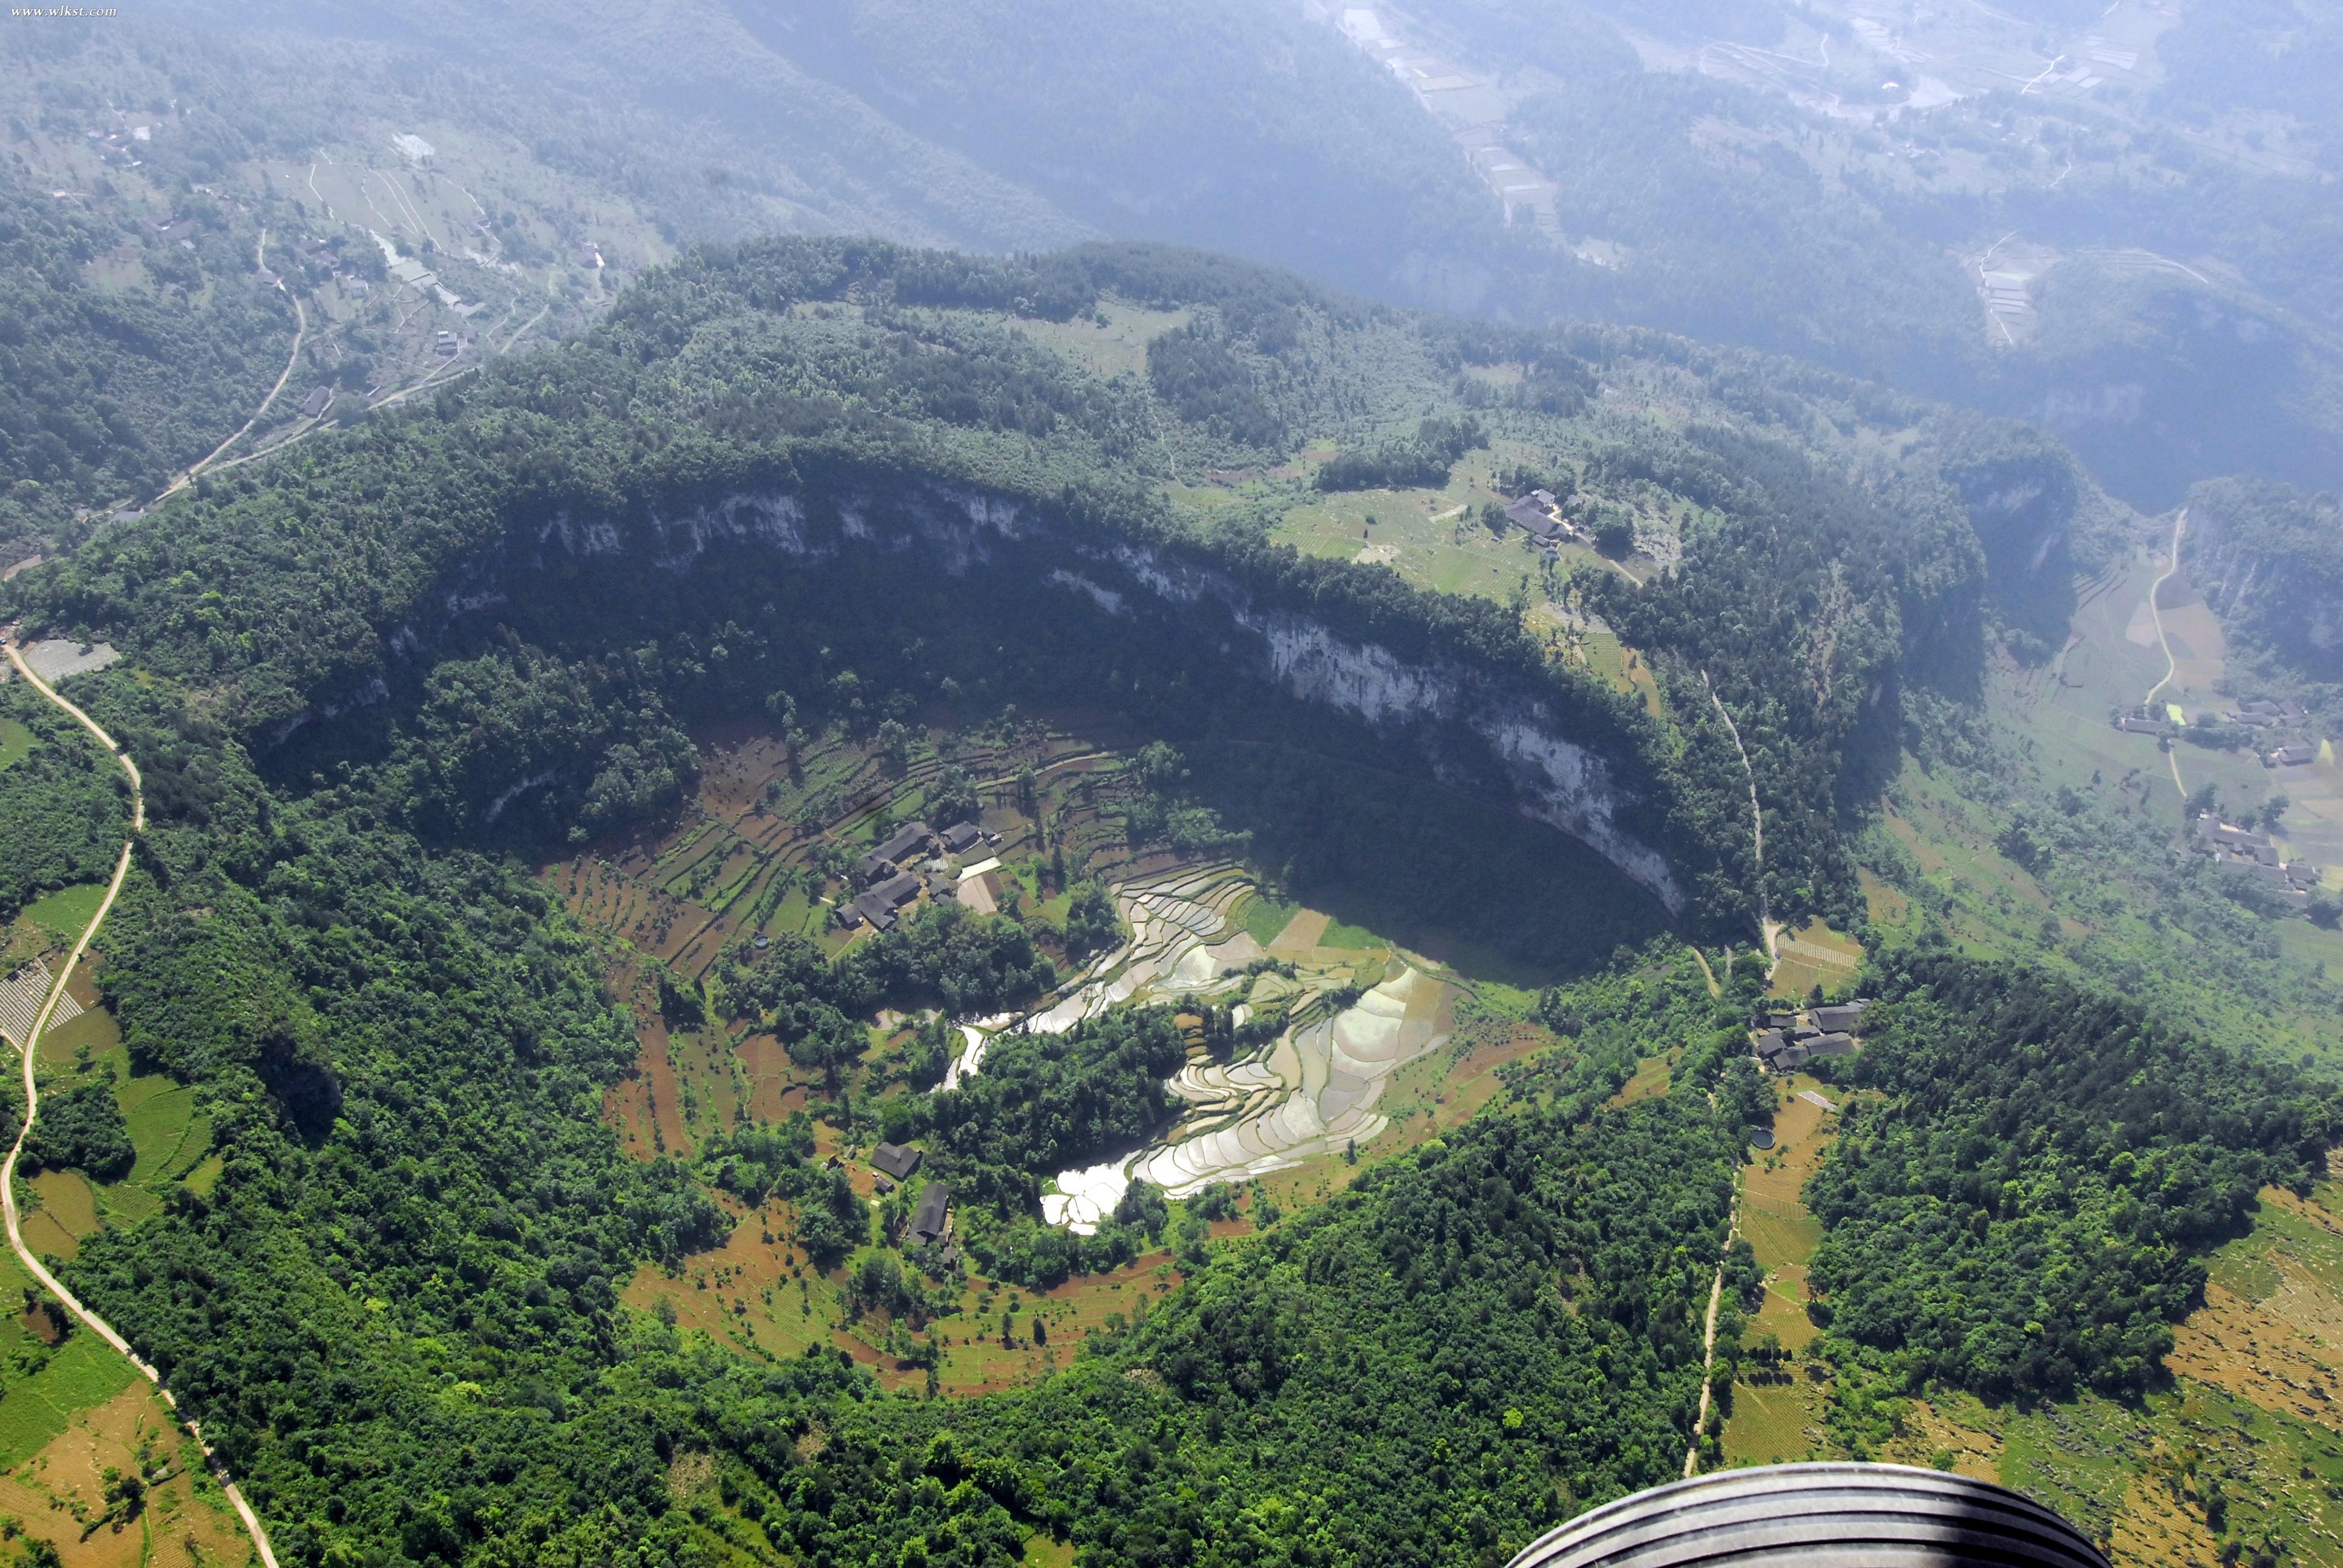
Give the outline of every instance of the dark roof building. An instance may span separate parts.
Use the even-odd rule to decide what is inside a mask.
[[[872,853],[881,859],[899,864],[910,856],[927,848],[933,835],[924,821],[913,821],[903,826],[883,842],[874,847]]]
[[[2268,763],[2274,767],[2286,767],[2308,765],[2317,759],[2316,748],[2306,744],[2278,748],[2268,755]]]
[[[1817,1036],[1804,1042],[1809,1057],[1842,1056],[1851,1054],[1855,1048],[1853,1036],[1844,1032],[1828,1032]]]
[[[910,1226],[910,1233],[920,1241],[931,1244],[943,1236],[948,1219],[949,1190],[944,1182],[931,1181],[926,1184]]]
[[[1789,1042],[1779,1030],[1767,1030],[1756,1033],[1755,1043],[1757,1053],[1762,1056],[1769,1056],[1784,1049]]]
[[[303,417],[314,419],[323,415],[330,407],[334,399],[334,393],[330,387],[318,387],[311,391],[302,404],[301,412]]]
[[[870,1162],[873,1167],[900,1181],[909,1177],[919,1166],[923,1157],[923,1151],[912,1146],[881,1141],[873,1151]]]
[[[940,836],[944,849],[950,854],[960,854],[975,846],[981,839],[981,831],[975,823],[963,821],[946,828]]]
[[[1860,1030],[1865,1005],[1858,1002],[1854,1004],[1824,1007],[1814,1010],[1813,1016],[1815,1026],[1825,1031],[1855,1031]]]
[[[878,930],[890,930],[896,922],[896,910],[918,898],[923,886],[916,876],[907,872],[897,874],[860,894],[852,901],[852,907]]]
[[[1534,498],[1523,498],[1509,504],[1503,510],[1507,521],[1523,529],[1543,543],[1556,543],[1567,536],[1566,527],[1552,517]]]

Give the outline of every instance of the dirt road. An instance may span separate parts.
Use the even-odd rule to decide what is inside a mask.
[[[162,1400],[176,1412],[177,1406],[156,1368],[139,1357],[121,1334],[82,1302],[49,1271],[23,1239],[15,1186],[15,1173],[25,1141],[35,1127],[39,1101],[35,1070],[40,1037],[65,994],[69,979],[113,908],[127,876],[136,837],[145,829],[143,781],[135,764],[103,728],[42,678],[25,663],[13,636],[6,649],[9,660],[30,685],[89,731],[123,769],[131,785],[133,807],[131,830],[101,903],[62,966],[26,1036],[23,1052],[24,1124],[0,1168],[0,1206],[11,1248],[25,1270],[85,1326],[125,1357],[156,1388]],[[266,1531],[202,1436],[198,1424],[190,1420],[185,1423],[245,1527],[265,1568],[278,1568]]]

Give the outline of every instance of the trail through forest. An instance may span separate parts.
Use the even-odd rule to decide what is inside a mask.
[[[89,731],[122,768],[131,786],[132,820],[117,864],[102,900],[56,976],[24,1040],[22,1055],[25,1111],[21,1130],[0,1168],[0,1215],[4,1215],[9,1243],[25,1269],[86,1328],[124,1356],[156,1388],[163,1402],[176,1413],[176,1402],[156,1369],[137,1355],[126,1338],[82,1302],[47,1270],[23,1239],[15,1185],[16,1168],[37,1118],[39,1101],[35,1070],[40,1036],[66,992],[67,982],[114,906],[130,869],[135,843],[145,827],[143,781],[134,762],[102,727],[39,677],[25,660],[14,637],[8,637],[6,652],[10,662],[36,691]],[[265,1568],[278,1568],[266,1531],[202,1435],[198,1423],[188,1419],[184,1423],[203,1453],[207,1465],[242,1522]]]
[[[1754,857],[1757,872],[1755,890],[1758,903],[1762,940],[1769,960],[1777,959],[1776,941],[1780,927],[1772,920],[1765,882],[1763,815],[1751,763],[1734,719],[1715,693],[1704,669],[1701,673],[1704,688],[1735,746],[1748,787],[1752,811]]]
[[[1697,1473],[1700,1439],[1710,1412],[1712,1395],[1711,1375],[1714,1370],[1714,1354],[1725,1261],[1738,1234],[1739,1181],[1736,1173],[1734,1217],[1728,1230],[1725,1255],[1721,1255],[1713,1282],[1704,1321],[1704,1376],[1693,1436],[1685,1458],[1683,1476],[1688,1480]]]

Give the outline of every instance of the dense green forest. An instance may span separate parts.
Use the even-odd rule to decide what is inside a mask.
[[[117,774],[82,729],[34,693],[13,671],[0,685],[0,930],[5,930],[25,905],[45,893],[76,883],[105,879],[119,851],[125,830],[125,802]]]
[[[588,336],[338,440],[290,451],[262,477],[239,470],[84,556],[13,584],[16,601],[52,625],[114,628],[149,668],[221,689],[227,720],[246,736],[304,729],[386,688],[428,713],[406,741],[410,768],[466,772],[435,831],[556,818],[584,829],[672,799],[689,769],[675,725],[751,708],[800,670],[820,711],[844,669],[900,689],[956,665],[985,682],[1138,700],[1192,753],[1200,789],[1270,786],[1274,759],[1235,756],[1225,744],[1262,689],[1230,699],[1223,636],[1116,614],[1086,624],[1149,658],[1043,658],[1034,640],[1082,631],[1010,605],[1064,563],[1021,526],[981,546],[951,544],[952,572],[988,568],[996,587],[977,602],[848,551],[826,566],[836,593],[809,596],[796,557],[891,490],[888,527],[931,531],[980,493],[1063,536],[1090,579],[1154,596],[1113,552],[1141,543],[1278,612],[1534,700],[1614,769],[1624,830],[1667,851],[1701,920],[1724,930],[1753,921],[1745,782],[1698,679],[1704,668],[1750,745],[1766,809],[1784,818],[1767,869],[1775,913],[1842,909],[1854,895],[1835,809],[1842,789],[1906,731],[1914,683],[1957,698],[1976,678],[1982,560],[1960,485],[2002,438],[1866,388],[1636,333],[1506,331],[1372,308],[1278,275],[1162,247],[1092,247],[1003,263],[825,240],[703,253],[645,280]],[[1661,591],[1631,596],[1599,577],[1571,591],[1635,642],[1666,652],[1676,745],[1613,687],[1541,646],[1501,606],[1410,590],[1384,571],[1296,558],[1261,542],[1259,510],[1190,515],[1152,487],[1201,461],[1251,462],[1272,434],[1288,447],[1324,433],[1453,463],[1476,441],[1542,446],[1557,482],[1637,498],[1684,535],[1684,563]],[[1078,322],[1105,297],[1192,313],[1220,355],[1104,379],[1043,347],[1017,322]],[[1582,400],[1597,377],[1628,391],[1687,372],[1706,387],[1714,417],[1676,437]],[[1850,470],[1835,426],[1921,422],[1932,434],[1905,462]],[[1481,739],[1439,737],[1444,775],[1500,807],[1521,785]],[[1457,370],[1529,364],[1520,395],[1496,401],[1441,387]],[[668,552],[677,523],[693,517],[691,540],[654,579],[612,570],[608,548]],[[906,631],[874,638],[831,618],[847,603],[904,605]],[[345,743],[298,734],[267,760],[297,779],[312,749]],[[464,658],[426,674],[405,639],[420,634]],[[1749,636],[1766,639],[1775,659],[1728,658]],[[789,496],[753,519],[736,497]],[[1308,864],[1316,825],[1292,837],[1295,861]],[[1426,386],[1454,412],[1423,417]],[[960,607],[923,619],[915,596]],[[793,648],[775,627],[810,615]],[[489,615],[450,614],[477,595]]]
[[[1825,1231],[1811,1275],[1833,1353],[1904,1390],[1940,1382],[2000,1399],[2067,1396],[2079,1388],[2135,1394],[2157,1382],[2174,1323],[2197,1302],[2206,1278],[2201,1254],[2244,1230],[2258,1191],[2271,1183],[2308,1190],[2338,1131],[2333,1091],[2256,1051],[2186,1036],[2130,1003],[2080,990],[2025,968],[1966,960],[1943,948],[1903,956],[1880,973],[1881,1016],[1845,1077],[1886,1098],[1851,1102],[1838,1140],[1807,1196]]]

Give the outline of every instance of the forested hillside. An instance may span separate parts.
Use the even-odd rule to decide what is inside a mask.
[[[179,5],[101,30],[23,29],[5,41],[7,140],[30,189],[63,188],[106,227],[139,224],[146,250],[189,197],[206,196],[293,245],[397,245],[488,318],[430,312],[427,287],[402,293],[477,356],[582,323],[609,303],[612,283],[698,242],[773,233],[860,233],[1001,252],[1105,237],[1216,246],[1380,299],[1538,327],[1564,316],[1628,321],[1809,358],[1917,393],[2051,424],[2127,498],[2163,506],[2208,473],[2250,469],[2332,486],[2343,403],[2330,366],[2339,321],[2320,281],[2338,217],[2318,177],[2331,127],[2317,115],[2269,121],[2238,58],[2318,56],[2269,18],[2206,0],[2116,49],[2081,15],[1916,19],[1914,43],[1875,35],[1836,7],[1439,5],[1369,45],[1345,35],[1336,16],[1242,7],[840,5],[782,20],[713,0],[654,22],[623,7],[409,8],[392,20],[308,7]],[[337,286],[314,372],[436,369],[403,314],[357,322]],[[118,256],[85,281],[125,309],[151,307],[220,364],[258,353],[239,323],[181,309]],[[2099,47],[2135,61],[2112,85],[2015,92],[2029,73]],[[176,395],[176,420],[225,436],[210,377]],[[1500,197],[1499,164],[1534,186],[1569,196],[1550,213]],[[1893,81],[1905,55],[1942,62],[1935,86]],[[296,294],[324,280],[314,253],[286,275]]]
[[[1977,701],[1992,645],[2034,658],[2068,601],[2031,576],[2112,556],[2122,518],[2051,442],[1809,370],[1629,330],[1521,331],[1396,311],[1224,259],[1157,246],[1094,246],[1009,260],[797,239],[700,250],[641,279],[590,332],[216,477],[0,589],[20,630],[108,637],[127,661],[71,688],[144,770],[149,817],[98,972],[131,1076],[184,1090],[204,1117],[203,1169],[83,1237],[63,1275],[152,1360],[259,1504],[287,1562],[1015,1563],[1044,1537],[1093,1564],[1488,1563],[1584,1506],[1725,1458],[1724,1426],[1766,1283],[1749,1244],[1727,1244],[1751,1140],[1781,1109],[1748,1049],[1760,917],[1873,930],[1879,789],[1909,758],[1998,801]],[[2055,1398],[2147,1387],[2216,1247],[2266,1183],[2304,1185],[2333,1133],[2325,1085],[2028,967],[1954,956],[1923,914],[1876,940],[1877,1020],[1841,1076],[1840,1138],[1810,1185],[1834,1443],[1875,1452],[1916,1392]],[[1347,1030],[1433,964],[1393,947],[1332,960],[1331,916],[1276,901],[1340,894],[1345,919],[1426,930],[1509,982],[1429,984],[1422,1073],[1297,1205],[1131,1180],[1084,1236],[1051,1222],[1081,1168],[1142,1146],[1182,1110],[1168,1079],[1227,1069],[1245,1019],[1167,973],[1157,1001],[1019,1028],[1143,920],[1065,861],[1068,835],[1112,829],[1132,867],[1253,866],[1262,885],[1226,960],[1265,1002],[1314,963]],[[814,856],[793,936],[726,935],[688,972],[666,923],[748,859],[665,872],[646,842],[773,830]],[[90,874],[119,804],[40,759],[72,735],[27,707],[24,810],[73,824],[5,869],[27,892]],[[957,880],[910,851],[919,903],[850,938],[836,910],[915,795],[932,818],[1035,836],[995,856],[979,830]],[[42,1160],[109,1190],[146,1156],[88,1052],[44,1093]],[[621,858],[658,884],[646,916],[589,933],[561,904]],[[951,761],[931,738],[954,728],[1015,739],[1044,710],[1120,737]],[[705,1325],[749,1314],[751,1261],[802,1335],[788,1356]],[[769,1040],[794,1098],[700,1109]],[[1049,1359],[945,1399],[940,1362],[993,1349]],[[1087,1282],[1117,1306],[1050,1345],[1042,1293]],[[880,1136],[914,1141],[925,1162],[883,1190],[845,1157]],[[1554,496],[1550,552],[1504,519],[1535,488]],[[907,1234],[911,1206],[949,1187],[950,1232]],[[1044,805],[1046,771],[1105,791]],[[1714,1287],[1724,1305],[1706,1375],[1701,1319]],[[770,747],[770,776],[741,772],[742,736]]]
[[[118,214],[92,214],[36,191],[21,173],[0,168],[0,554],[15,560],[15,549],[69,526],[77,507],[145,502],[180,467],[205,455],[246,418],[282,369],[294,325],[285,297],[252,282],[251,227],[216,202],[198,199],[167,234]],[[150,286],[134,291],[92,286],[87,269],[102,263],[142,271]]]
[[[2337,1103],[2294,1071],[2250,1050],[2183,1037],[2132,1004],[1940,950],[1912,955],[1884,977],[1885,1018],[1847,1079],[1886,1098],[1855,1107],[1808,1199],[1826,1231],[1811,1276],[1823,1322],[1845,1361],[1875,1366],[1890,1387],[1916,1391],[1936,1382],[1974,1389],[1994,1399],[2142,1392],[2158,1381],[2173,1323],[2200,1297],[2206,1274],[2199,1255],[2245,1229],[2257,1192],[2272,1184],[2308,1191],[2337,1135]]]
[[[1041,683],[1127,701],[1138,666],[1021,653],[1021,639],[954,646],[953,616],[910,619],[903,642],[822,630],[834,610],[932,590],[851,548],[824,571],[877,573],[855,596],[808,595],[799,559],[874,506],[944,553],[946,579],[980,567],[995,584],[958,616],[1031,624],[1003,595],[1065,598],[1069,548],[1105,607],[1156,591],[1131,550],[1170,550],[1216,583],[1223,615],[1304,615],[1338,638],[1467,680],[1490,703],[1486,723],[1434,749],[1500,800],[1520,785],[1503,703],[1523,699],[1606,760],[1618,789],[1594,802],[1523,800],[1673,899],[1635,846],[1660,846],[1700,919],[1730,926],[1755,919],[1746,778],[1706,690],[1737,715],[1762,799],[1785,820],[1765,872],[1776,916],[1848,906],[1853,879],[1814,774],[1838,781],[1904,731],[1906,685],[1958,695],[1982,656],[1982,558],[1959,487],[1984,451],[1975,432],[1875,391],[1775,368],[1634,334],[1507,332],[1384,311],[1272,274],[1168,250],[1097,247],[1007,264],[833,242],[789,242],[705,254],[649,279],[588,337],[336,443],[301,448],[259,477],[229,476],[78,559],[19,579],[20,602],[52,625],[114,628],[151,668],[217,690],[229,722],[297,769],[316,719],[374,727],[417,704],[414,767],[458,770],[477,819],[531,806],[541,785],[618,812],[655,807],[675,767],[663,714],[700,719],[760,703],[789,665],[832,660],[868,678]],[[1372,568],[1294,560],[1260,543],[1262,526],[1309,498],[1322,455],[1421,435],[1424,399],[1469,416],[1520,486],[1544,481],[1638,507],[1681,561],[1660,589],[1629,594],[1599,561],[1544,577],[1546,616],[1410,589]],[[1112,614],[1053,621],[1059,638],[1146,638],[1177,701],[1153,719],[1207,736],[1257,700],[1222,701],[1212,647],[1171,624]],[[1670,690],[1657,722],[1564,648],[1559,635],[1592,615],[1649,649]],[[1051,346],[1094,330],[1110,308],[1160,313],[1143,370],[1104,375]],[[559,704],[575,717],[519,724],[492,750],[423,739],[453,714],[508,701]],[[1916,422],[1933,433],[1899,463],[1856,465],[1838,429]],[[1703,414],[1679,436],[1662,435],[1646,416],[1693,386]],[[1321,697],[1302,666],[1274,666],[1272,679],[1373,717],[1386,698]],[[1183,505],[1161,487],[1221,465],[1236,478]],[[608,578],[611,546],[666,558],[667,571]],[[415,638],[483,663],[429,668],[409,652]],[[1252,763],[1211,773],[1243,789],[1268,782]],[[799,603],[791,648],[765,608]],[[1739,627],[1761,627],[1775,656],[1751,659]],[[498,651],[480,639],[501,622],[527,646]],[[1522,377],[1519,391],[1492,397],[1483,371]],[[366,709],[368,689],[398,694],[392,710]]]

